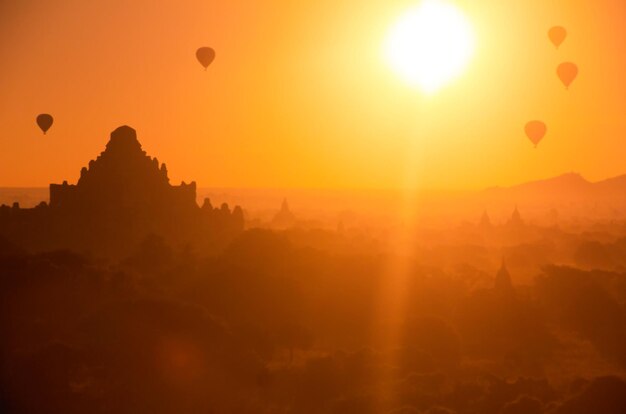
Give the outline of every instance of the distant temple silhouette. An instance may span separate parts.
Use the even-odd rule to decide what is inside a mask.
[[[496,275],[494,287],[496,291],[502,294],[511,294],[514,290],[510,274],[506,265],[506,264],[503,258],[501,266]]]
[[[507,224],[511,227],[516,228],[520,228],[524,226],[524,222],[518,209],[517,204]]]
[[[486,210],[485,210],[482,215],[479,223],[479,227],[482,229],[487,230],[492,228],[493,227],[491,221],[491,220]]]
[[[223,245],[244,229],[244,219],[241,207],[236,207],[231,211],[225,203],[218,209],[212,207],[208,198],[200,208],[196,201],[196,182],[174,186],[170,184],[166,165],[147,155],[137,139],[135,130],[127,126],[122,126],[113,131],[105,150],[82,171],[77,184],[50,184],[50,204],[43,203],[32,209],[20,209],[18,205],[0,207],[0,235],[27,249],[39,250],[63,248],[116,256],[128,254],[149,235],[161,236],[169,244],[189,244],[204,248],[214,248]]]
[[[291,211],[289,207],[288,203],[285,198],[282,203],[281,208],[273,218],[271,224],[273,228],[280,229],[285,229],[293,227],[296,224],[297,220],[295,216]]]

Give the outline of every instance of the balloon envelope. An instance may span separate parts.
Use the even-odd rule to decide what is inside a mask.
[[[535,147],[539,144],[544,137],[547,131],[547,127],[544,122],[535,120],[536,121],[531,121],[526,124],[525,129],[526,134]]]
[[[570,62],[566,62],[559,65],[557,69],[557,74],[562,83],[563,83],[567,89],[578,76],[578,68],[576,64]]]
[[[46,133],[52,125],[53,123],[53,118],[51,115],[47,114],[41,114],[37,116],[36,120],[37,124],[43,132],[45,136]]]
[[[549,37],[551,41],[555,46],[558,49],[561,44],[563,43],[567,36],[567,32],[566,29],[560,26],[555,26],[550,29],[548,33]]]
[[[196,55],[197,59],[200,63],[205,69],[206,70],[211,63],[212,63],[215,58],[215,52],[212,48],[208,47],[201,47],[196,51]]]

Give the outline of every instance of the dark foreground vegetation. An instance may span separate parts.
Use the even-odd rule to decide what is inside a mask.
[[[626,383],[622,377],[626,364],[626,274],[616,270],[597,271],[545,265],[531,284],[521,288],[512,283],[506,267],[495,277],[483,274],[469,265],[451,270],[411,263],[405,293],[406,311],[392,319],[381,316],[381,297],[389,262],[394,259],[387,254],[338,252],[299,244],[289,232],[246,230],[220,254],[206,257],[188,247],[172,247],[156,236],[148,237],[127,259],[107,261],[64,251],[30,254],[3,240],[0,249],[0,406],[3,413],[407,413],[559,413],[626,413]],[[382,343],[379,336],[394,324],[400,333],[391,343]]]

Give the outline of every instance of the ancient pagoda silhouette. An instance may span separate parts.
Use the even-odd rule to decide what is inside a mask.
[[[297,220],[295,216],[291,211],[286,199],[284,199],[281,205],[281,208],[276,214],[273,218],[271,224],[273,228],[280,229],[287,229],[292,227],[296,225]]]
[[[128,209],[136,209],[142,212],[165,208],[172,209],[184,209],[196,205],[196,186],[195,181],[188,185],[183,182],[180,186],[170,186],[166,164],[159,165],[158,159],[148,156],[137,139],[135,130],[127,126],[122,126],[113,131],[105,150],[96,159],[89,162],[89,166],[82,168],[80,178],[76,185],[70,185],[66,182],[60,185],[50,184],[50,208],[74,209],[96,211],[128,211]]]
[[[196,202],[196,182],[175,186],[170,184],[166,165],[147,155],[137,138],[136,131],[129,126],[121,126],[111,133],[110,140],[101,154],[82,169],[77,184],[51,184],[49,204],[43,203],[33,209],[20,209],[17,204],[12,207],[4,206],[0,207],[0,235],[25,248],[35,250],[66,248],[110,256],[122,256],[129,253],[148,236],[159,236],[172,245],[188,244],[209,250],[223,245],[244,229],[243,212],[239,206],[231,211],[227,204],[215,209],[207,199],[201,209]]]

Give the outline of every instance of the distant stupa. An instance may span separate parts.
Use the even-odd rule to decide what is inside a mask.
[[[507,224],[512,227],[522,227],[524,226],[524,222],[518,209],[517,204]]]
[[[274,217],[272,221],[272,227],[282,229],[293,227],[296,223],[297,219],[290,209],[288,203],[285,198],[282,203],[281,208],[277,214]]]
[[[501,293],[508,294],[513,291],[513,287],[510,275],[505,262],[503,258],[501,266],[496,275],[494,287],[496,291]]]
[[[479,226],[482,229],[490,229],[492,228],[492,224],[489,216],[486,210],[483,213],[483,214],[480,221]]]

